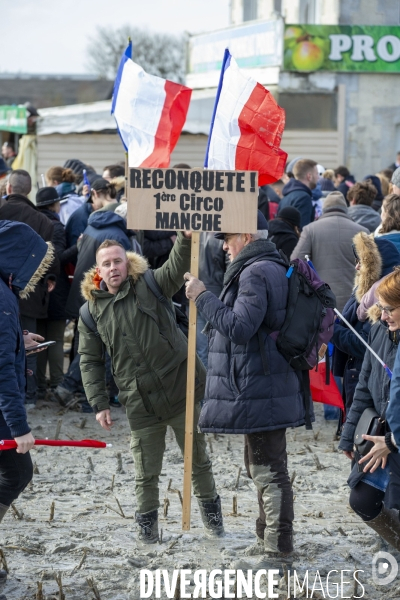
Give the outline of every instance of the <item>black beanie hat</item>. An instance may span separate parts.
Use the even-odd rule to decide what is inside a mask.
[[[292,225],[300,228],[301,219],[301,215],[299,211],[294,207],[286,207],[284,208],[283,208],[278,212],[277,217],[283,219]]]

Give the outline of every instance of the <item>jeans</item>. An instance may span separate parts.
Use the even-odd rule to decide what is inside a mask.
[[[325,421],[326,420],[335,420],[339,419],[340,413],[340,409],[337,407],[331,405],[323,404],[324,414]],[[340,392],[342,393],[343,386],[342,382],[342,378],[337,376],[334,376],[335,381]]]
[[[159,505],[159,479],[162,468],[163,457],[166,445],[165,440],[167,425],[171,426],[175,434],[176,440],[183,455],[184,451],[185,429],[185,412],[164,421],[139,430],[131,431],[131,445],[135,466],[135,477],[137,508],[138,513],[146,513],[158,509]],[[195,405],[195,412],[193,438],[193,462],[192,471],[193,493],[201,501],[213,501],[217,497],[211,462],[207,454],[205,436],[197,431],[197,426],[200,410],[199,405]]]
[[[197,319],[196,342],[196,349],[197,353],[204,365],[207,370],[208,364],[208,336],[201,333],[205,326],[207,321],[203,316],[199,310],[197,313]]]
[[[79,343],[79,334],[78,330],[76,330],[73,341],[73,345],[74,357],[69,367],[67,372],[64,377],[60,383],[61,387],[66,389],[72,393],[84,393],[83,385],[81,376],[80,365],[80,356],[77,351]]]
[[[26,387],[25,403],[30,404],[35,404],[37,397],[37,353],[33,353],[26,357],[26,366],[27,370]],[[37,333],[37,322],[35,318],[25,316],[21,315],[21,323],[23,329],[33,333]]]
[[[68,369],[68,370],[60,384],[63,388],[67,389],[69,392],[74,393],[83,392],[83,385],[81,376],[80,365],[80,355],[76,354]]]
[[[256,531],[258,538],[264,539],[264,547],[269,552],[279,552],[288,553],[293,551],[293,524],[294,516],[292,487],[290,481],[287,466],[286,439],[286,429],[260,432],[245,435],[244,460],[248,476],[253,480],[258,492],[259,516],[256,522]]]
[[[13,501],[16,500],[21,493],[26,487],[31,480],[33,475],[33,467],[31,457],[29,453],[23,454],[18,454],[14,448],[10,450],[0,451],[0,503],[6,506],[10,506]]]

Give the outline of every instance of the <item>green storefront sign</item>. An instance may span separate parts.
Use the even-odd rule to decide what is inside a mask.
[[[308,72],[317,71],[374,72],[400,72],[400,26],[392,26],[308,25],[285,25],[284,46],[284,70]]]
[[[0,105],[0,130],[23,134],[27,134],[27,111],[25,106]]]

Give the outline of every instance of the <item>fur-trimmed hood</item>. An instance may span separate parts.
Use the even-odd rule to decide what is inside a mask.
[[[394,267],[400,264],[400,254],[395,245],[388,240],[373,237],[373,233],[369,235],[364,232],[359,232],[353,239],[354,246],[361,263],[359,271],[356,272],[355,282],[356,290],[356,299],[360,304],[363,297],[371,288],[378,281],[392,271]]]
[[[376,306],[375,302],[368,310],[367,312],[368,318],[372,323],[373,324],[377,323],[381,318],[381,313],[380,309]]]
[[[134,284],[144,272],[148,270],[149,266],[147,260],[140,255],[134,252],[127,252],[128,262],[129,262],[128,269],[128,275],[132,280]],[[86,301],[93,300],[92,291],[100,289],[99,287],[102,280],[97,276],[96,267],[92,267],[89,271],[86,272],[81,284],[81,292]]]
[[[110,183],[114,185],[118,193],[120,190],[124,190],[125,184],[125,176],[120,176],[118,177],[114,177],[114,178],[110,180]]]
[[[54,248],[50,242],[46,242],[30,227],[24,223],[4,220],[0,222],[0,276],[7,285],[12,286],[14,290],[18,290],[20,299],[26,299],[34,290],[37,284],[46,274],[54,259]]]

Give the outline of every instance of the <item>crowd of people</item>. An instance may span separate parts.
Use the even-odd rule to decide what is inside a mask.
[[[357,182],[344,165],[330,170],[308,158],[292,159],[281,182],[260,188],[257,231],[248,233],[201,234],[199,278],[190,275],[190,232],[133,231],[127,227],[124,164],[105,165],[101,175],[76,158],[49,168],[33,202],[28,199],[33,187],[27,171],[10,169],[6,159],[10,149],[3,146],[0,211],[0,320],[5,334],[0,350],[0,435],[17,441],[16,451],[0,453],[0,520],[33,476],[29,450],[35,443],[29,427],[29,414],[44,400],[92,413],[103,428],[112,429],[112,410],[125,410],[131,431],[131,448],[134,457],[138,538],[144,544],[158,541],[159,480],[169,424],[183,453],[184,445],[187,356],[187,338],[176,322],[175,309],[185,312],[189,298],[198,307],[195,417],[192,481],[207,535],[220,537],[224,532],[221,504],[203,434],[208,432],[245,435],[245,466],[258,491],[259,517],[256,524],[256,543],[245,552],[249,555],[260,554],[267,568],[291,562],[293,554],[293,495],[287,467],[286,429],[306,424],[308,399],[298,373],[278,350],[276,339],[286,317],[289,290],[287,260],[308,258],[323,281],[334,291],[337,307],[356,334],[339,317],[334,325],[332,369],[346,408],[341,415],[327,407],[324,417],[340,419],[340,448],[352,462],[350,505],[363,521],[399,550],[400,422],[400,359],[397,355],[400,331],[400,168],[397,164]],[[362,440],[371,442],[365,452],[354,446],[355,432],[367,409],[373,409],[381,426]],[[71,348],[65,355],[64,336],[67,322],[74,332]],[[367,341],[386,366],[386,371],[361,341]],[[45,340],[56,343],[37,353],[34,347]]]

